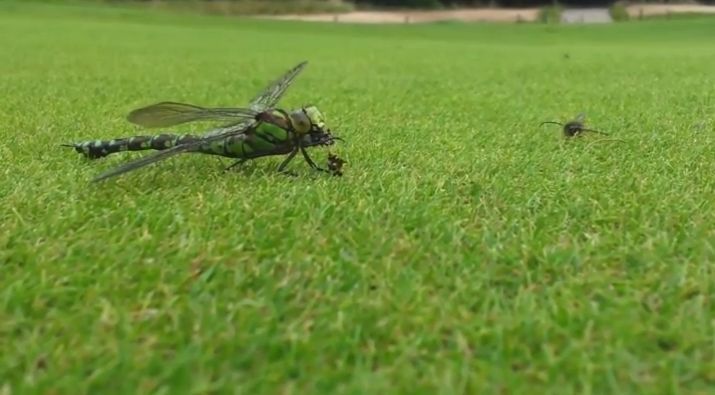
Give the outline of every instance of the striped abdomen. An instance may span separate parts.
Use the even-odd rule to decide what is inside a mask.
[[[286,154],[293,150],[293,142],[285,129],[275,123],[262,122],[253,128],[224,138],[195,146],[191,151],[207,154],[238,158],[250,159],[264,156]],[[139,136],[109,140],[91,140],[73,144],[63,144],[74,148],[78,152],[92,159],[104,157],[113,153],[124,151],[155,150],[164,150],[182,144],[199,142],[205,137],[192,135],[161,134],[153,136]]]
[[[82,154],[91,159],[101,158],[113,153],[124,151],[157,150],[162,150],[170,148],[176,145],[196,141],[198,136],[186,135],[161,134],[153,136],[139,136],[108,140],[93,140],[72,144],[62,144],[65,146],[73,147],[77,152]]]

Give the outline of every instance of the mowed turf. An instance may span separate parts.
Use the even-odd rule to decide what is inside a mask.
[[[715,90],[715,23],[710,18],[589,26],[502,25],[358,26],[277,22],[162,14],[134,9],[5,3],[0,4],[0,324],[0,394],[197,393],[280,394],[487,394],[491,393],[706,394],[715,389],[714,250]],[[315,103],[325,112],[333,132],[348,141],[331,150],[348,161],[342,178],[313,173],[299,156],[291,165],[297,178],[274,173],[282,158],[261,159],[226,174],[230,159],[186,154],[96,185],[89,182],[95,175],[145,153],[122,153],[91,162],[59,144],[158,132],[133,126],[124,119],[132,109],[166,99],[219,107],[245,105],[263,86],[303,59],[310,63],[280,103],[288,108]],[[594,135],[565,142],[557,125],[538,127],[542,120],[565,120],[583,111],[590,127],[612,133],[609,139]],[[312,158],[325,166],[327,149],[312,149]],[[195,124],[177,130],[199,132],[209,125]]]

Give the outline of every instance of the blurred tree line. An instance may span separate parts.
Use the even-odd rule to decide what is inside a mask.
[[[611,6],[617,0],[259,0],[271,3],[285,3],[310,1],[320,3],[342,2],[347,3],[352,3],[360,6],[388,8],[437,8],[493,6],[510,7],[532,7],[545,6],[557,4],[569,6]],[[692,3],[692,0],[632,0],[631,3],[671,4],[687,3]],[[201,2],[238,2],[247,1],[260,2],[257,0],[161,0],[159,1],[170,2],[194,1]],[[698,3],[715,5],[715,0],[699,0]],[[116,2],[127,1],[143,1],[148,2],[154,0],[103,0]]]
[[[617,2],[616,0],[509,0],[354,0],[353,3],[365,5],[388,7],[436,8],[445,7],[472,6],[472,7],[483,6],[524,7],[546,6],[557,4],[573,6],[610,6]],[[682,0],[634,0],[630,3],[672,4],[692,3],[694,1]],[[697,3],[706,4],[715,4],[715,0],[701,0]]]

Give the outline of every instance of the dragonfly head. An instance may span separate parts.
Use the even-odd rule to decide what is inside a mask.
[[[301,136],[303,146],[325,146],[332,145],[337,140],[343,141],[340,137],[332,136],[330,129],[326,128],[325,118],[322,112],[315,106],[309,105],[296,110],[289,114],[295,131]]]
[[[315,106],[307,106],[302,108],[302,112],[307,116],[310,121],[312,130],[325,130],[326,125],[324,116],[322,112]]]
[[[289,114],[290,120],[293,127],[296,132],[301,135],[317,131],[325,131],[325,119],[323,114],[314,106],[306,106],[294,111]]]

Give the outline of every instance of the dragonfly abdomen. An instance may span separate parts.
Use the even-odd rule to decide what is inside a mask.
[[[164,150],[180,144],[188,143],[196,140],[196,136],[185,135],[161,134],[153,136],[137,136],[126,138],[107,140],[91,140],[73,144],[65,144],[64,146],[74,147],[77,152],[82,154],[91,159],[101,158],[111,154],[123,151]]]

